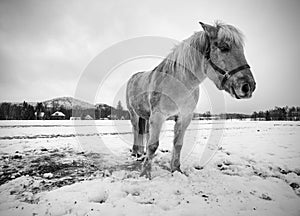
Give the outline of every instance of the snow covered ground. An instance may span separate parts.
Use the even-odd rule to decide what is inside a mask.
[[[161,134],[161,142],[154,161],[151,180],[139,177],[141,163],[130,157],[132,135],[129,121],[71,121],[0,121],[0,128],[0,215],[195,215],[300,215],[300,144],[300,122],[278,122],[232,121],[192,121],[186,134],[181,158],[182,168],[185,174],[168,172],[171,155],[174,122],[166,121]],[[207,151],[207,146],[212,143],[217,151]]]

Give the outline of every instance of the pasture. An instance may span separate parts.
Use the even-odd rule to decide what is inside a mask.
[[[198,215],[299,215],[300,187],[300,153],[299,142],[300,126],[299,122],[268,122],[227,120],[223,121],[192,121],[187,130],[181,156],[182,169],[185,174],[177,172],[171,174],[170,167],[174,121],[165,121],[160,137],[161,143],[153,160],[152,181],[140,176],[141,163],[130,156],[130,150],[132,146],[133,135],[129,121],[103,121],[1,121],[0,128],[1,179],[0,192],[0,215],[7,215]],[[222,131],[222,136],[215,155],[202,167],[198,165],[210,136],[215,131]]]

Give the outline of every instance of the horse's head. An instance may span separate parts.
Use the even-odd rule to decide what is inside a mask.
[[[243,42],[243,36],[239,30],[234,27],[230,25],[226,25],[218,23],[214,26],[208,25],[200,22],[205,32],[206,42],[205,56],[209,65],[207,71],[207,75],[215,84],[219,89],[227,91],[232,96],[238,99],[243,98],[249,98],[251,97],[256,85],[254,78],[248,65],[244,55]]]

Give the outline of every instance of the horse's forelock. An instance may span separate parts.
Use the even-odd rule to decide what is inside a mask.
[[[242,32],[240,30],[233,26],[232,25],[224,24],[220,22],[216,22],[216,26],[218,29],[218,40],[223,41],[225,41],[231,44],[234,44],[238,46],[244,46],[244,36]]]
[[[207,48],[207,39],[204,31],[198,31],[200,32],[195,32],[192,36],[188,38],[173,48],[172,52],[159,64],[156,70],[167,71],[171,71],[175,70],[176,65],[180,65],[190,69],[191,70],[194,65],[198,65],[202,62],[201,57],[203,57]],[[224,24],[220,22],[216,22],[216,26],[218,29],[218,40],[223,40],[231,44],[235,44],[238,46],[244,46],[244,37],[240,30],[231,25]]]

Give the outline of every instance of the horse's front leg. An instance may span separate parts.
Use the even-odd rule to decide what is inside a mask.
[[[159,137],[162,125],[165,120],[165,117],[159,112],[155,112],[153,113],[152,113],[149,119],[149,138],[147,144],[147,154],[143,164],[141,175],[141,176],[145,176],[150,179],[151,177],[151,168],[152,160],[153,156],[159,145]]]
[[[177,171],[181,172],[180,165],[180,153],[182,148],[184,136],[186,130],[192,119],[192,114],[185,116],[179,116],[176,121],[174,129],[174,134],[173,149],[171,163],[171,171],[173,172]]]

